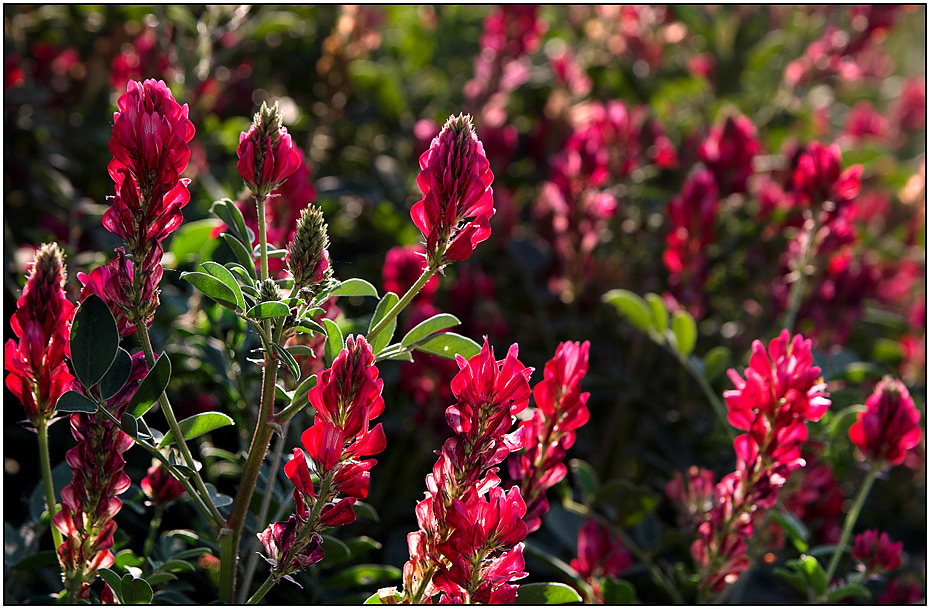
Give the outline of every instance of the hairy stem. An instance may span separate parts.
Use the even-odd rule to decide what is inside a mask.
[[[50,519],[50,526],[57,557],[57,551],[62,543],[62,535],[55,526],[51,519],[56,513],[56,505],[55,496],[51,472],[49,452],[48,447],[48,423],[43,418],[38,426],[37,431],[38,435],[39,453],[42,474],[47,507]]]

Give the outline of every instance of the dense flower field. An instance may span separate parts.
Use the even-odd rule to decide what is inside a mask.
[[[926,6],[233,6],[5,5],[4,10],[4,602],[343,604],[926,603]]]

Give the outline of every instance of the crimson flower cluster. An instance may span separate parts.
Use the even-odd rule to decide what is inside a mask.
[[[533,395],[536,407],[529,418],[522,421],[520,425],[525,449],[522,453],[513,455],[508,462],[509,476],[518,484],[527,506],[526,520],[528,532],[536,531],[541,525],[541,516],[549,510],[545,492],[564,478],[567,472],[564,462],[565,452],[575,443],[576,431],[590,419],[586,404],[590,394],[580,391],[580,384],[588,369],[589,341],[583,343],[565,342],[559,344],[553,357],[544,367],[544,379],[534,386]]]
[[[728,117],[722,126],[714,126],[701,144],[698,151],[700,160],[713,174],[721,196],[726,196],[732,193],[746,193],[747,180],[753,173],[753,158],[761,149],[755,127],[750,119],[743,115],[737,115]]]
[[[830,201],[834,209],[839,209],[853,200],[859,191],[861,174],[863,170],[862,165],[854,165],[844,170],[841,169],[840,149],[836,144],[827,146],[813,140],[799,156],[792,175],[792,183],[797,203],[805,206],[820,205]]]
[[[66,460],[72,471],[72,482],[61,491],[62,509],[53,516],[53,523],[63,536],[63,542],[56,551],[65,570],[65,586],[81,598],[87,598],[96,570],[113,565],[113,536],[117,526],[114,518],[123,505],[118,496],[130,486],[130,480],[124,471],[125,462],[123,455],[134,443],[131,437],[122,432],[117,425],[99,413],[90,415],[75,413],[70,416],[71,431],[78,444],[66,453]],[[119,419],[148,370],[142,352],[133,355],[129,380],[118,393],[106,401],[106,408],[115,418]],[[74,380],[71,389],[83,393],[84,389],[78,380]]]
[[[528,531],[524,520],[526,506],[517,486],[505,492],[501,489],[496,466],[522,445],[520,430],[509,433],[515,416],[526,408],[530,397],[529,376],[533,370],[519,363],[517,345],[512,345],[505,359],[498,363],[486,339],[481,351],[469,360],[457,355],[460,370],[450,383],[457,402],[446,410],[446,420],[456,434],[446,440],[431,473],[426,477],[427,495],[415,508],[420,529],[408,535],[409,560],[404,567],[403,580],[406,600],[413,603],[428,602],[439,593],[439,603],[512,603],[516,596],[516,586],[509,583],[525,576],[522,541]]]
[[[733,440],[738,462],[736,471],[724,477],[715,488],[713,505],[698,528],[698,538],[691,546],[692,556],[701,569],[703,590],[718,591],[734,581],[749,567],[746,541],[752,534],[760,513],[775,505],[778,489],[784,485],[791,472],[806,464],[801,457],[802,444],[807,436],[806,421],[818,421],[830,405],[819,367],[814,366],[810,341],[799,335],[791,336],[786,329],[766,347],[759,341],[754,341],[745,380],[732,368],[728,373],[736,389],[724,392],[730,425],[746,432]]]
[[[907,389],[901,381],[886,376],[866,400],[866,409],[858,413],[856,422],[849,428],[849,437],[867,459],[882,467],[903,464],[908,450],[917,445],[921,441],[920,415]]]
[[[687,478],[683,477],[681,472],[676,472],[672,480],[668,482],[665,488],[666,494],[675,505],[679,513],[678,523],[681,528],[687,530],[693,530],[704,520],[704,516],[713,505],[716,478],[712,471],[692,465],[687,472]]]
[[[301,435],[303,450],[295,447],[292,460],[285,465],[285,472],[295,487],[293,494],[297,512],[284,521],[271,524],[259,535],[275,579],[291,579],[290,575],[323,559],[321,530],[355,521],[353,506],[357,500],[367,497],[371,469],[378,461],[365,458],[381,453],[387,444],[381,423],[372,428],[369,423],[384,411],[384,402],[382,396],[383,381],[379,378],[370,346],[362,336],[349,336],[343,349],[329,368],[319,373],[318,382],[309,393],[309,401],[316,411],[315,423]]]
[[[270,107],[263,102],[261,109],[254,115],[253,122],[248,131],[241,133],[237,150],[238,160],[236,168],[255,198],[264,198],[282,183],[300,167],[301,159],[291,137],[283,125],[277,103]]]
[[[620,539],[612,533],[608,527],[601,526],[598,522],[592,519],[587,519],[578,532],[577,558],[571,559],[570,566],[591,586],[594,598],[599,603],[603,603],[602,580],[606,577],[618,577],[626,570],[632,566],[632,559],[628,550],[623,547]]]
[[[158,304],[158,284],[162,275],[161,261],[163,254],[161,242],[183,222],[181,209],[189,202],[188,179],[180,177],[188,165],[191,154],[189,144],[196,130],[188,117],[188,105],[179,105],[164,82],[149,79],[143,82],[129,81],[125,93],[119,98],[109,148],[114,157],[108,165],[109,174],[115,182],[116,193],[103,217],[104,228],[124,239],[129,250],[128,256],[123,248],[117,248],[118,256],[109,262],[104,270],[79,278],[85,281],[82,295],[97,293],[110,307],[117,319],[125,318],[129,324],[150,323]],[[134,332],[123,323],[124,334]]]
[[[148,468],[146,475],[140,482],[140,486],[147,497],[157,506],[166,506],[183,495],[186,491],[181,483],[175,479],[161,462],[157,462]]]
[[[69,388],[73,378],[64,360],[69,353],[70,328],[74,307],[64,293],[66,270],[61,252],[56,243],[42,245],[37,252],[23,291],[16,304],[17,308],[9,320],[16,338],[10,338],[5,345],[4,364],[7,371],[6,386],[20,400],[30,422],[37,428],[53,418],[58,398]]]
[[[901,565],[901,552],[903,548],[903,542],[891,542],[887,533],[881,533],[873,528],[857,535],[853,543],[852,556],[862,570],[870,577],[887,571],[892,571]]]
[[[493,205],[492,173],[482,143],[477,139],[470,115],[451,116],[432,142],[430,148],[419,157],[421,170],[417,177],[417,183],[424,197],[412,206],[411,215],[413,222],[426,238],[426,254],[430,268],[438,269],[449,262],[468,259],[478,244],[490,236],[490,219],[495,212]]]

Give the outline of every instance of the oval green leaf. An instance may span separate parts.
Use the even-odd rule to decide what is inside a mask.
[[[481,348],[478,344],[471,339],[455,333],[450,332],[446,332],[433,337],[423,343],[416,346],[415,349],[422,352],[432,354],[448,359],[455,359],[455,355],[459,354],[468,359],[472,358],[480,352]]]
[[[234,424],[234,420],[225,414],[217,412],[198,413],[179,422],[179,427],[185,440],[189,440],[219,428]],[[175,440],[173,431],[169,430],[157,447],[161,448]]]
[[[235,310],[238,306],[236,296],[232,289],[215,277],[206,273],[196,272],[186,272],[181,274],[181,278],[189,282],[202,293],[230,310]]]
[[[95,294],[90,294],[80,305],[75,315],[71,330],[70,339],[71,359],[75,374],[85,388],[90,388],[99,382],[109,369],[115,358],[119,347],[119,335],[114,317],[105,302]]]
[[[328,578],[324,584],[323,588],[345,588],[386,583],[399,580],[403,574],[400,569],[391,565],[363,564],[350,567]]]
[[[132,366],[132,359],[128,352],[120,347],[109,369],[100,382],[99,389],[101,398],[105,400],[110,398],[117,394],[123,387],[131,374]]]
[[[530,584],[525,584],[518,587],[515,604],[520,605],[540,605],[574,603],[581,603],[582,599],[578,592],[566,584],[558,583],[534,583]]]
[[[145,414],[159,398],[167,386],[171,376],[171,366],[170,361],[166,353],[162,352],[156,361],[155,365],[150,369],[137,388],[128,405],[126,411],[138,418]]]
[[[331,366],[334,360],[344,347],[345,342],[340,328],[333,320],[327,319],[323,319],[324,326],[326,330],[327,339],[325,343],[325,362],[327,366]]]
[[[676,311],[672,318],[672,330],[675,336],[679,353],[686,357],[692,352],[695,346],[697,337],[697,328],[694,318],[688,313],[684,311]]]
[[[274,348],[277,355],[286,366],[293,376],[296,379],[300,378],[300,368],[293,356],[289,353],[287,349],[275,343],[274,344]]]
[[[223,233],[222,236],[237,260],[250,276],[253,281],[257,280],[257,275],[255,269],[255,261],[244,244],[233,235],[228,233]]]
[[[632,324],[643,331],[647,331],[653,328],[652,315],[649,305],[640,297],[636,294],[627,290],[621,289],[614,289],[604,294],[602,298],[603,301],[614,306],[618,312],[625,316]]]
[[[635,597],[635,589],[631,583],[625,580],[619,580],[611,577],[604,578],[601,590],[603,595],[604,604],[615,605],[626,605],[633,604]]]
[[[653,326],[660,335],[663,335],[668,326],[669,316],[668,311],[662,299],[659,295],[652,293],[647,293],[644,298],[650,309],[652,318]]]
[[[187,222],[178,229],[171,241],[170,250],[174,256],[175,264],[181,263],[191,259],[199,260],[211,254],[218,242],[211,237],[214,230],[222,224],[217,219],[209,218],[202,220]]]
[[[731,357],[730,350],[723,346],[716,346],[708,352],[704,359],[704,374],[706,379],[712,382],[722,375],[729,366]]]
[[[126,411],[120,416],[120,426],[123,432],[135,440],[138,436],[138,424],[136,418]]]
[[[374,328],[399,301],[399,297],[393,292],[387,292],[379,302],[376,308],[369,325],[368,333],[369,335]],[[393,336],[396,327],[397,317],[395,316],[371,342],[372,353],[377,354],[389,344]]]
[[[378,294],[377,290],[371,283],[359,278],[352,278],[342,282],[329,294],[332,296],[369,296],[377,298]]]
[[[60,413],[80,413],[91,414],[97,412],[97,405],[89,398],[73,390],[69,390],[62,394],[56,405],[56,410]]]
[[[290,313],[290,309],[286,304],[280,301],[267,301],[259,304],[249,309],[246,315],[252,319],[262,319],[280,317],[287,317]]]
[[[420,323],[408,332],[401,341],[401,345],[405,347],[409,346],[435,333],[460,324],[460,320],[453,315],[444,313],[439,313]]]
[[[229,269],[217,263],[210,261],[206,261],[200,265],[206,270],[208,274],[219,280],[231,290],[235,297],[235,301],[241,310],[245,310],[245,305],[241,289],[236,278]]]

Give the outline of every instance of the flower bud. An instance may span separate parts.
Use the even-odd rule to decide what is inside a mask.
[[[329,282],[332,277],[328,253],[329,239],[322,211],[314,205],[308,205],[301,213],[297,221],[293,240],[288,246],[286,261],[289,270],[293,276],[295,285],[307,301]]]
[[[853,546],[852,553],[853,558],[867,574],[876,574],[896,569],[901,563],[901,553],[903,546],[902,542],[891,543],[887,533],[881,533],[877,530],[868,530],[856,536]]]
[[[264,101],[261,108],[253,117],[253,124],[247,132],[241,133],[237,153],[239,158],[237,169],[255,198],[264,198],[299,168],[300,157],[287,130],[283,125],[277,102],[270,108]]]
[[[258,302],[282,301],[284,297],[280,287],[271,279],[267,279],[259,282],[259,293]]]
[[[866,401],[866,409],[858,414],[856,422],[849,429],[849,438],[869,459],[886,462],[891,465],[901,464],[905,459],[907,451],[919,443],[922,435],[920,424],[920,415],[906,387],[898,380],[886,377],[876,385],[875,390]]]

